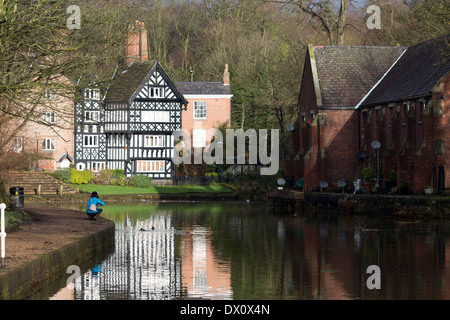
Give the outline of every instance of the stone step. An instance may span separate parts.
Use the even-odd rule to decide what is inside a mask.
[[[50,176],[43,172],[23,171],[18,171],[14,172],[10,172],[7,185],[7,192],[12,187],[24,187],[24,194],[31,195],[38,194],[39,187],[40,185],[40,194],[59,194],[61,191],[61,185],[62,187],[62,193],[70,194],[74,194],[79,192],[78,190]]]

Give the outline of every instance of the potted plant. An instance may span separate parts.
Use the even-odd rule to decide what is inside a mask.
[[[372,189],[374,188],[376,175],[376,170],[372,167],[367,167],[362,170],[365,187],[365,191],[368,193],[371,193]]]
[[[426,195],[430,195],[433,194],[434,190],[434,188],[430,185],[429,185],[424,188],[424,192]]]
[[[389,173],[385,183],[386,187],[390,188],[390,192],[395,193],[397,192],[397,173],[395,170],[391,170]]]

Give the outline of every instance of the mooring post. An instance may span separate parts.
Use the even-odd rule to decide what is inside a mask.
[[[5,213],[6,205],[3,203],[0,204],[1,216],[1,230],[0,234],[1,240],[1,269],[5,269],[5,240],[6,236],[5,229]]]

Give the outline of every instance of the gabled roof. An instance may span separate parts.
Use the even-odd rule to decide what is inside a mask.
[[[67,159],[71,162],[73,162],[73,158],[67,153],[64,153],[58,160],[58,162],[62,162],[63,160]]]
[[[309,55],[313,73],[314,79],[315,90],[318,97],[318,106],[328,108],[354,108],[369,91],[382,77],[391,66],[407,48],[401,47],[348,46],[325,46],[315,47],[309,46]]]
[[[407,49],[405,53],[362,103],[363,106],[368,106],[410,99],[411,98],[429,95],[431,90],[450,70],[450,56],[448,48],[449,36],[447,35],[420,43]]]
[[[158,71],[167,83],[174,93],[181,101],[185,106],[188,103],[158,61],[154,62],[145,61],[145,62],[132,63],[128,68],[121,73],[115,78],[106,95],[105,101],[110,102],[118,102],[131,101],[149,79],[154,72]]]
[[[127,101],[131,99],[131,98],[144,81],[147,76],[151,71],[153,67],[155,62],[142,62],[140,63],[134,63],[128,68],[117,75],[109,88],[105,98],[106,101]]]
[[[183,95],[231,95],[230,85],[226,85],[222,82],[177,82],[176,84],[179,89]]]

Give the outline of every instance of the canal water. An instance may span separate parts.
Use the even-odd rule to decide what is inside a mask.
[[[106,205],[103,216],[114,221],[116,226],[115,252],[83,274],[67,287],[56,292],[48,299],[101,300],[164,300],[187,299],[242,300],[391,299],[450,299],[450,227],[450,220],[429,221],[400,221],[385,217],[341,216],[329,212],[325,214],[315,213],[294,216],[276,212],[267,204],[239,202],[186,202],[182,203],[164,202],[130,202]],[[67,204],[63,207],[84,211],[85,204]]]

